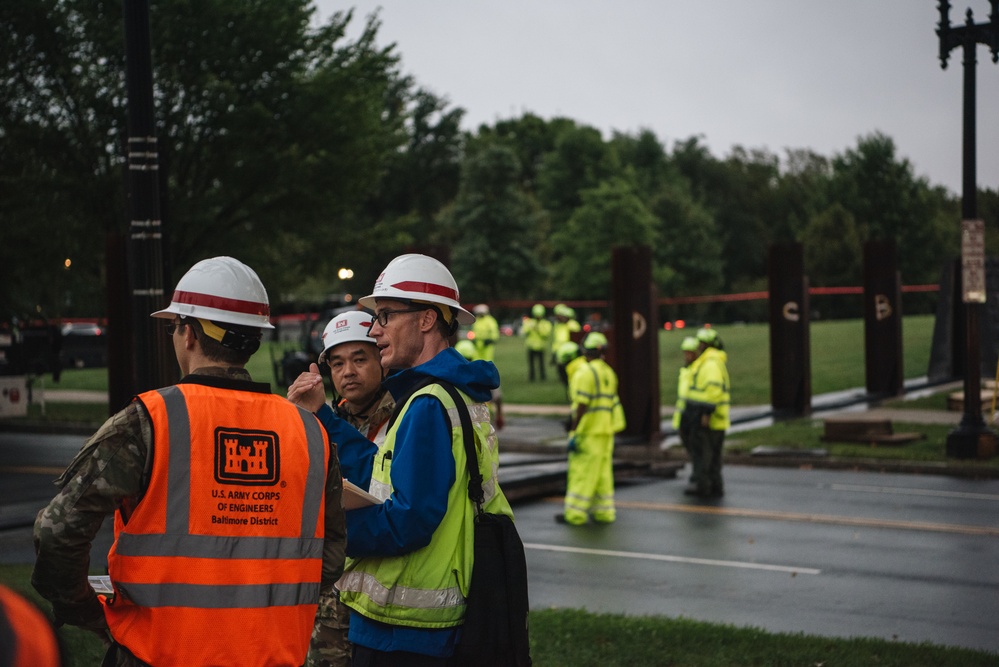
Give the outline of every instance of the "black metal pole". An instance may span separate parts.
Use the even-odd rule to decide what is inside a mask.
[[[962,216],[963,220],[972,220],[977,218],[976,122],[976,43],[966,39],[963,46],[964,57],[963,66],[964,79],[963,83]],[[984,429],[981,405],[980,303],[966,303],[967,346],[966,369],[964,386],[965,400],[961,426],[971,433]]]
[[[148,0],[123,0],[126,59],[126,83],[128,104],[127,143],[128,228],[126,252],[127,256],[128,298],[130,302],[132,350],[131,394],[167,385],[169,372],[165,366],[161,352],[166,346],[166,335],[149,314],[162,307],[164,298],[162,228],[160,215],[158,150],[155,128],[149,6]]]
[[[937,33],[940,39],[940,58],[942,67],[946,68],[950,51],[959,46],[963,49],[963,74],[962,219],[968,222],[977,218],[976,127],[976,49],[979,42],[991,47],[994,62],[999,56],[999,0],[990,0],[991,7],[990,22],[986,24],[974,24],[972,11],[967,9],[965,25],[952,28],[949,18],[950,4],[948,0],[939,0],[940,21]],[[948,434],[946,446],[947,455],[956,458],[974,458],[994,455],[997,435],[986,427],[982,418],[981,399],[981,335],[980,331],[981,303],[969,300],[964,303],[966,323],[966,362],[965,367],[963,413],[959,426]]]

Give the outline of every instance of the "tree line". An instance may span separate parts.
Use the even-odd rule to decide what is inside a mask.
[[[826,157],[804,148],[782,152],[736,146],[724,157],[713,156],[700,136],[667,139],[649,130],[607,135],[571,118],[544,119],[529,113],[463,132],[461,107],[422,86],[404,68],[398,45],[379,45],[379,15],[360,18],[348,9],[317,23],[310,0],[150,0],[151,27],[168,285],[199,258],[233,254],[257,269],[275,304],[315,303],[330,293],[367,291],[388,259],[406,250],[430,253],[449,263],[468,302],[510,299],[606,299],[610,296],[611,247],[641,243],[652,247],[655,283],[662,297],[766,290],[768,248],[772,242],[801,241],[812,286],[859,285],[863,243],[867,239],[895,239],[903,283],[937,283],[943,264],[959,252],[959,199],[944,188],[919,177],[888,135],[873,131],[841,153]],[[124,170],[126,110],[121,0],[7,0],[0,7],[0,251],[2,316],[40,313],[52,317],[104,315],[107,238],[126,229]],[[978,196],[991,253],[996,252],[999,193],[985,188]],[[352,268],[353,279],[337,278],[340,267]]]

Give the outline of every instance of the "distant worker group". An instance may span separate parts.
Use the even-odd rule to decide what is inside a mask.
[[[524,337],[528,364],[528,380],[532,382],[536,379],[546,380],[545,357],[547,353],[547,363],[555,367],[560,380],[564,385],[568,385],[568,380],[564,372],[564,366],[558,360],[558,352],[565,343],[578,341],[582,334],[582,328],[576,317],[574,309],[562,303],[556,304],[552,310],[554,321],[547,318],[547,308],[540,303],[533,306],[529,317],[524,317],[520,334]]]

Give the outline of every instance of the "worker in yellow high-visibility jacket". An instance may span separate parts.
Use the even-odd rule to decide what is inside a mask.
[[[476,357],[481,360],[494,362],[496,345],[499,339],[500,333],[498,322],[490,313],[488,305],[484,304],[479,304],[472,309],[476,319],[472,326],[472,331],[474,335],[473,342],[476,349]]]
[[[563,514],[556,515],[556,521],[573,525],[584,525],[590,518],[597,523],[612,523],[615,519],[613,463],[614,434],[625,428],[623,415],[617,391],[618,381],[616,373],[603,358],[608,346],[607,337],[598,332],[592,332],[582,341],[586,363],[575,370],[571,379],[572,421],[569,436],[569,468]]]
[[[537,366],[539,379],[544,381],[546,377],[545,365],[546,363],[545,354],[552,336],[553,326],[551,321],[546,318],[546,309],[544,305],[539,303],[532,306],[531,317],[524,319],[521,330],[521,335],[525,337],[525,345],[527,352],[529,371],[529,381],[535,381],[535,366]]]
[[[690,481],[693,485],[696,481],[696,475],[701,471],[701,466],[699,453],[691,448],[689,434],[686,429],[681,428],[682,422],[681,417],[686,404],[686,397],[690,382],[690,366],[697,357],[700,343],[695,336],[686,336],[681,343],[681,350],[684,362],[678,372],[677,395],[674,412],[672,418],[672,426],[677,432],[681,442],[691,462],[692,470]]]
[[[700,354],[690,366],[690,383],[687,390],[685,405],[681,419],[681,428],[688,429],[691,448],[697,450],[701,458],[702,474],[695,469],[694,474],[696,479],[685,490],[685,494],[711,498],[724,496],[724,487],[721,473],[724,436],[730,425],[730,387],[726,353],[722,349],[721,340],[714,329],[704,328],[697,332]]]

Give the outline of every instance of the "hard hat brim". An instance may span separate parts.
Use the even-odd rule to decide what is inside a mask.
[[[259,316],[241,318],[226,311],[203,308],[196,314],[178,309],[174,303],[162,310],[151,313],[150,317],[162,319],[173,319],[173,317],[194,317],[211,321],[265,329],[274,329],[273,324]],[[238,319],[246,321],[234,321]]]
[[[475,322],[476,316],[469,311],[458,305],[443,303],[432,302],[428,300],[426,295],[417,293],[411,295],[397,294],[372,294],[361,298],[357,301],[361,306],[374,311],[377,299],[403,301],[417,301],[428,304],[428,306],[446,306],[453,311],[458,322],[464,325],[470,325]]]

